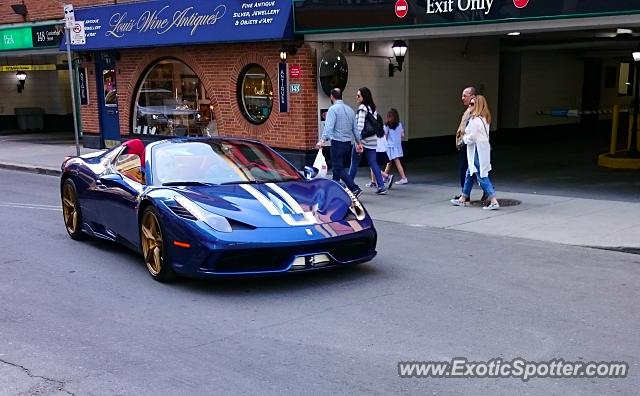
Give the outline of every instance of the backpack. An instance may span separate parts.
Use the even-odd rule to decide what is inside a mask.
[[[383,125],[384,123],[380,114],[377,114],[377,117],[374,117],[373,113],[367,111],[364,127],[362,131],[361,138],[364,139],[375,135],[379,138],[384,137],[384,130]]]

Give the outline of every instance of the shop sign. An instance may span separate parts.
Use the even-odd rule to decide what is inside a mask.
[[[78,84],[80,103],[82,105],[89,105],[88,82],[86,68],[80,67],[82,68],[78,68]]]
[[[282,113],[288,112],[288,98],[287,79],[286,64],[282,63],[279,63],[278,73],[279,111]]]
[[[600,16],[609,15],[619,15],[640,14],[640,0],[572,1],[486,0],[424,0],[411,3],[411,8],[406,0],[364,0],[357,2],[320,2],[313,0],[300,0],[294,2],[295,32],[300,34],[329,32],[349,31],[354,29],[377,30],[381,28],[410,28],[500,22]],[[367,7],[367,12],[362,12],[363,7]]]
[[[10,29],[0,30],[0,50],[9,50],[28,49],[33,48],[31,27],[24,27],[22,28],[16,28]]]
[[[63,25],[49,25],[33,27],[31,28],[32,32],[32,42],[34,48],[49,47],[58,47],[61,43],[64,36],[64,30]]]
[[[289,77],[292,78],[300,78],[301,76],[301,69],[300,65],[295,64],[291,64],[293,65],[290,65],[289,73]]]
[[[293,83],[295,84],[290,84],[290,92],[293,93],[300,93],[301,91],[301,84],[297,83]]]
[[[57,64],[42,64],[40,65],[15,65],[1,66],[0,71],[5,72],[30,71],[54,71],[58,69]]]
[[[23,27],[0,30],[0,51],[5,50],[19,50],[36,48],[59,47],[62,41],[63,34],[62,29],[62,25],[41,25],[43,26]]]
[[[161,0],[150,2],[141,2],[104,6],[99,6],[75,10],[75,22],[83,21],[86,34],[86,43],[81,45],[72,45],[73,50],[95,50],[140,47],[149,47],[161,45],[178,45],[223,42],[244,42],[262,40],[276,40],[292,38],[291,18],[292,0],[249,1],[245,0],[224,0],[213,2],[193,0]]]

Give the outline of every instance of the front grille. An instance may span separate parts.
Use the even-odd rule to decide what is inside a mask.
[[[226,250],[211,258],[206,269],[222,273],[277,271],[285,270],[295,257],[327,252],[332,258],[332,264],[337,264],[333,259],[342,262],[353,261],[373,253],[375,246],[375,238],[361,237],[337,242],[327,242],[312,244],[295,245],[270,248],[262,248],[238,250]]]

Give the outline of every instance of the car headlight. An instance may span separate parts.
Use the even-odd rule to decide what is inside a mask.
[[[158,115],[154,114],[153,113],[152,118],[153,120],[157,120],[158,119]]]
[[[180,195],[178,195],[173,199],[199,220],[203,221],[212,228],[220,232],[231,232],[232,230],[231,226],[225,217],[209,212],[205,210],[185,197]]]

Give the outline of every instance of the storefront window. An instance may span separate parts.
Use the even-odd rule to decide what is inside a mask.
[[[179,136],[210,136],[217,133],[210,100],[201,82],[192,70],[185,64],[177,60],[168,59],[159,62],[152,67],[144,77],[136,96],[133,129],[136,134]]]
[[[264,68],[258,65],[248,65],[241,73],[239,79],[238,93],[241,109],[246,118],[251,122],[257,124],[264,123],[268,118],[272,110],[273,98],[273,90],[271,81]]]

